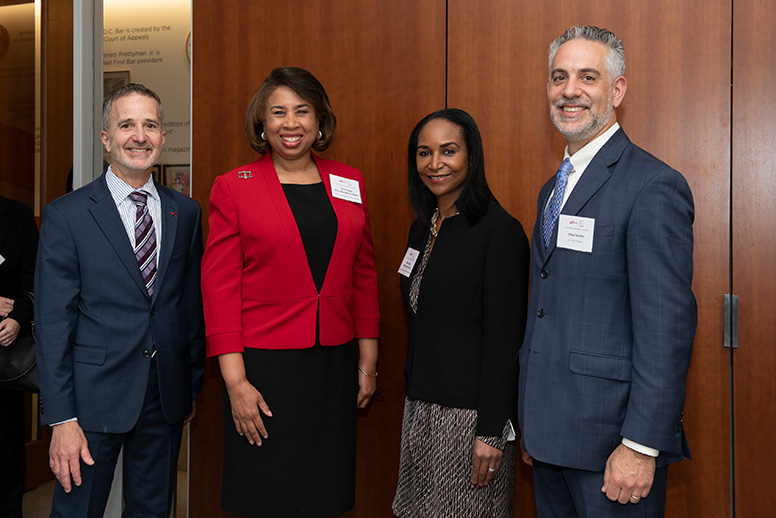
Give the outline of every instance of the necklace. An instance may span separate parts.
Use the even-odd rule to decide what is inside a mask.
[[[437,223],[440,215],[439,207],[437,206],[433,215],[432,214],[430,232],[435,237],[439,236],[438,235]]]

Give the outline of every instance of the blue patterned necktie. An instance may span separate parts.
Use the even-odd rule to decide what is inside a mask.
[[[556,174],[556,183],[553,195],[545,210],[544,215],[542,232],[545,249],[549,249],[550,240],[553,230],[561,209],[563,197],[569,173],[573,170],[573,166],[567,157],[562,163]]]
[[[149,296],[153,296],[153,286],[157,271],[157,252],[155,228],[147,204],[147,193],[135,191],[128,195],[136,205],[135,240],[134,252]]]

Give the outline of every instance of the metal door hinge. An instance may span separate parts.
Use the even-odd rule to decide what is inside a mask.
[[[724,294],[724,347],[737,349],[739,347],[738,336],[738,296],[729,294]]]

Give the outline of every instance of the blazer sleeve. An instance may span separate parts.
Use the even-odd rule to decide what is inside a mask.
[[[25,207],[24,213],[20,215],[21,241],[18,243],[20,250],[13,253],[20,253],[19,285],[20,289],[18,295],[14,300],[14,309],[9,313],[8,318],[12,318],[18,322],[23,330],[28,328],[33,319],[33,298],[35,265],[39,238],[38,228],[31,209]]]
[[[78,301],[80,290],[80,277],[78,256],[74,238],[66,219],[53,203],[43,208],[41,232],[36,265],[35,290],[36,353],[40,382],[42,424],[51,424],[77,417],[74,394],[72,349],[78,317]]]
[[[527,238],[519,221],[510,217],[509,221],[500,225],[490,238],[486,254],[484,273],[484,336],[479,378],[477,436],[501,436],[505,423],[509,419],[515,423],[516,408],[517,366],[515,360],[525,330],[529,261],[529,247]]]
[[[364,224],[359,248],[353,266],[353,312],[354,332],[356,338],[379,338],[379,313],[377,273],[375,264],[374,247],[372,235],[365,186],[363,179],[359,182],[364,216]]]
[[[236,352],[243,352],[244,348],[241,316],[243,257],[241,242],[239,216],[228,180],[223,175],[215,179],[210,198],[208,241],[202,263],[202,288],[207,348],[207,357]]]
[[[631,391],[621,435],[640,444],[666,452],[681,454],[677,449],[683,432],[681,422],[685,396],[685,379],[688,371],[697,320],[696,301],[691,290],[694,210],[691,192],[684,177],[663,165],[643,187],[635,203],[627,228],[627,256],[633,335],[633,367]]]

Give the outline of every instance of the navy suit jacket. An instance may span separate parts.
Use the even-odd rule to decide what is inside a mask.
[[[141,412],[146,391],[152,351],[155,346],[160,397],[164,416],[169,423],[180,421],[190,412],[193,400],[201,387],[204,364],[204,332],[200,283],[200,268],[202,252],[201,211],[198,202],[156,183],[161,200],[162,236],[153,298],[148,296],[132,247],[103,175],[93,182],[48,204],[43,211],[35,280],[35,319],[41,394],[42,424],[50,424],[76,417],[85,432],[123,433],[133,428]]]
[[[691,290],[694,206],[690,189],[681,174],[633,144],[620,128],[593,158],[560,213],[595,219],[592,254],[557,247],[557,224],[547,251],[541,237],[543,211],[555,183],[554,177],[541,188],[532,241],[529,308],[525,339],[520,351],[519,416],[524,447],[534,459],[561,466],[603,472],[607,458],[624,437],[661,451],[658,467],[688,454],[682,423],[685,387],[697,319],[696,301]]]

